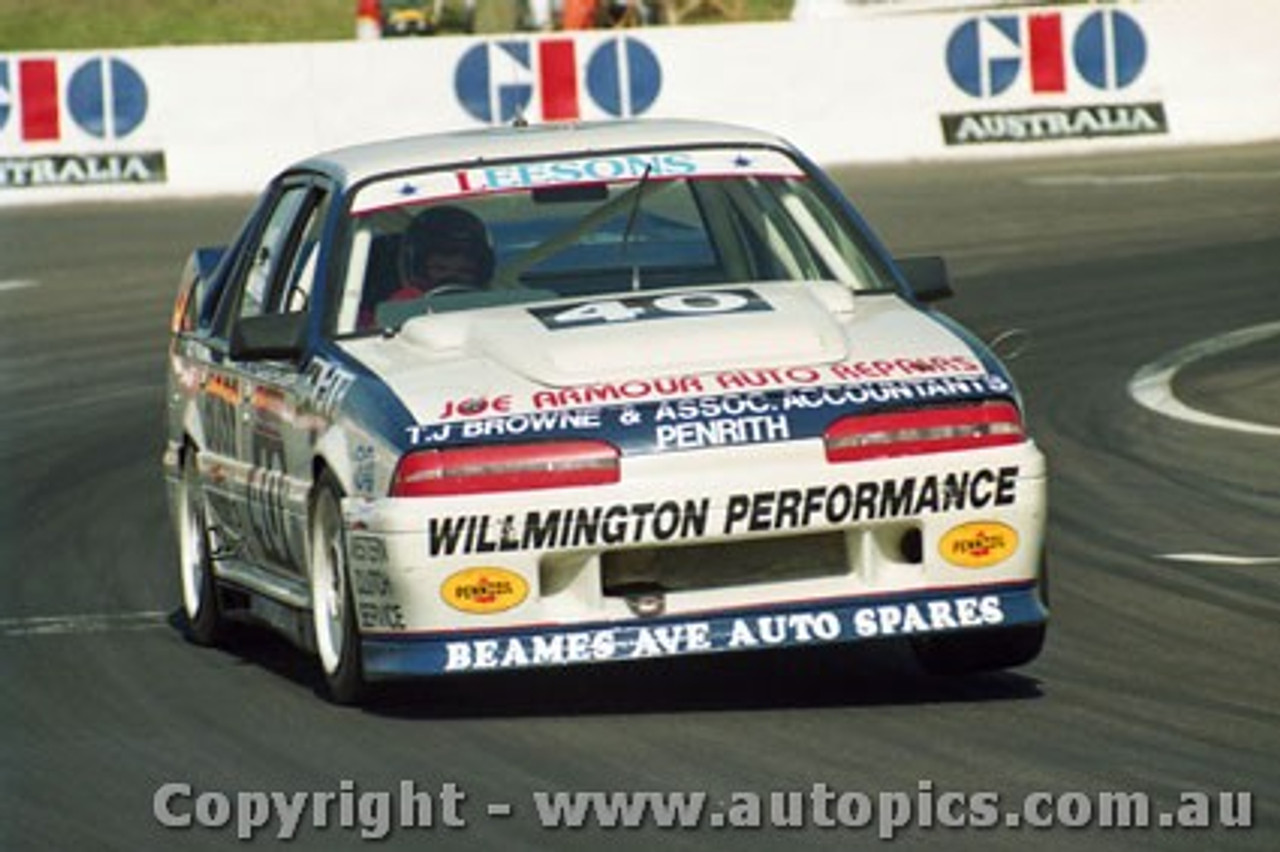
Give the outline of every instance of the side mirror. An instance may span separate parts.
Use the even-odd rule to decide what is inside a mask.
[[[916,300],[927,304],[945,299],[954,295],[944,259],[939,256],[917,256],[896,259],[896,263]]]
[[[230,355],[233,360],[242,361],[271,360],[300,360],[303,350],[303,335],[307,315],[300,313],[286,314],[269,314],[241,319],[236,322],[232,331],[230,343]]]

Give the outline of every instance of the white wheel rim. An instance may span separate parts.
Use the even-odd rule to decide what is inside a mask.
[[[317,515],[312,532],[312,605],[316,645],[323,669],[328,674],[335,674],[341,662],[344,642],[345,596],[344,579],[345,575],[340,524],[336,520],[336,511],[330,496],[323,495],[316,508]]]
[[[181,580],[184,609],[189,620],[194,620],[200,613],[205,602],[203,598],[207,561],[204,509],[198,498],[197,486],[193,466],[184,476],[181,483],[180,544]]]

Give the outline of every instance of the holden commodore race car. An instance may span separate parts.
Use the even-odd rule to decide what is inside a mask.
[[[176,530],[183,605],[193,641],[216,644],[229,621],[247,616],[275,627],[317,656],[332,700],[353,703],[377,680],[886,640],[908,640],[926,669],[953,673],[1020,666],[1039,654],[1049,616],[1043,589],[1046,462],[1026,431],[1021,400],[1006,367],[974,336],[929,306],[951,292],[940,258],[892,259],[832,180],[791,145],[764,132],[710,123],[658,120],[488,129],[380,142],[322,154],[286,169],[269,185],[230,247],[197,249],[187,261],[172,318],[164,466]]]

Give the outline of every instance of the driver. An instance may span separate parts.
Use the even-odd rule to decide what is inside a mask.
[[[494,270],[495,257],[488,229],[477,216],[458,207],[445,205],[425,209],[413,218],[403,233],[395,256],[397,289],[379,298],[370,306],[361,310],[357,326],[363,330],[377,327],[377,309],[384,305],[421,299],[429,295],[482,289],[488,284]]]
[[[404,232],[399,257],[402,288],[390,297],[396,301],[420,297],[432,292],[463,289],[478,289],[487,286],[494,269],[494,254],[490,235],[484,223],[472,213],[455,206],[430,207],[414,217]]]

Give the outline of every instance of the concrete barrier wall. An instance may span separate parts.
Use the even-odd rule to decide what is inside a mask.
[[[708,118],[758,126],[785,134],[821,162],[890,161],[1085,152],[1129,147],[1235,143],[1280,138],[1280,4],[1274,0],[1148,0],[1143,3],[866,15],[796,22],[504,36],[0,55],[0,205],[56,201],[255,192],[281,167],[318,150],[379,138],[508,122],[519,113],[531,121],[671,116]]]

